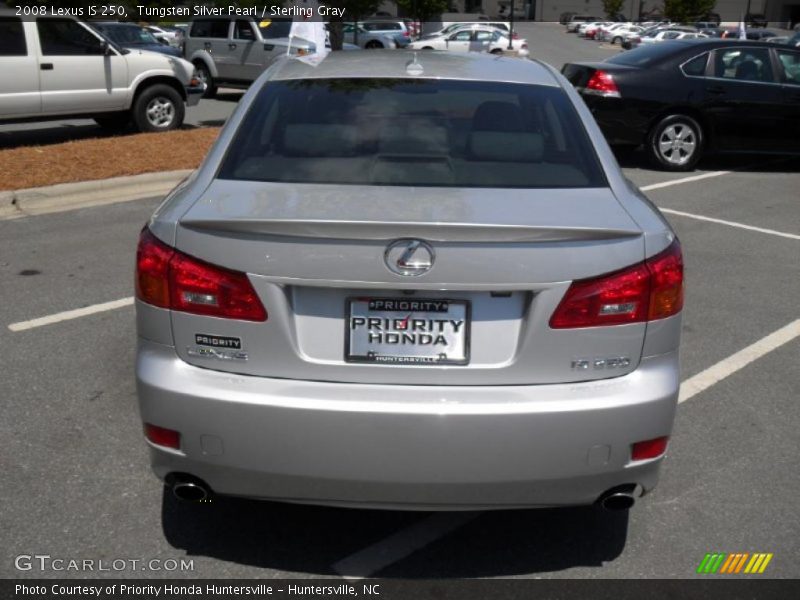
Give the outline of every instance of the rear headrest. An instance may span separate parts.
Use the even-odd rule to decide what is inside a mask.
[[[378,152],[382,154],[400,154],[417,155],[424,154],[449,155],[448,133],[446,128],[430,123],[424,125],[418,124],[410,127],[408,123],[398,124],[393,123],[382,129],[380,133]]]
[[[759,79],[759,68],[757,63],[752,60],[745,60],[737,65],[735,75],[735,79],[751,80],[755,80]]]
[[[469,155],[472,160],[507,162],[542,162],[544,150],[544,140],[542,135],[537,133],[529,133],[485,131],[474,131],[470,134],[468,145]]]
[[[520,108],[518,105],[509,102],[493,101],[487,101],[478,106],[473,117],[472,130],[478,131],[516,132],[523,129],[523,120]]]
[[[333,124],[290,124],[285,125],[282,148],[284,154],[288,156],[309,157],[345,157],[357,155],[359,148],[360,138],[358,129],[354,126]]]

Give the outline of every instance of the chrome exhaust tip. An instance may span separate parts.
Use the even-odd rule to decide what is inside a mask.
[[[178,499],[185,502],[202,502],[208,500],[211,495],[211,490],[203,481],[197,478],[175,475],[168,484],[174,496]]]
[[[614,488],[604,493],[599,499],[599,503],[602,508],[609,511],[625,511],[631,509],[634,505],[636,501],[636,485],[627,485]]]

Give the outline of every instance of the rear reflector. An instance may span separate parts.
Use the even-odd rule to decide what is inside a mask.
[[[637,461],[655,458],[665,453],[668,443],[668,436],[638,442],[632,445],[631,456],[631,461]]]
[[[666,250],[642,263],[597,278],[573,282],[551,318],[550,327],[556,329],[616,325],[661,319],[677,314],[683,307],[683,264],[680,246],[677,238]]]
[[[180,433],[177,431],[157,426],[149,423],[144,423],[144,432],[146,437],[151,443],[169,448],[176,449],[176,450],[180,448]]]
[[[250,321],[267,321],[267,313],[246,274],[213,265],[182,253],[164,244],[146,228],[142,231],[137,252],[136,295],[140,300],[159,307],[195,314]]]
[[[602,70],[598,70],[594,72],[586,86],[584,92],[588,94],[597,95],[605,97],[621,98],[621,95],[612,75]]]

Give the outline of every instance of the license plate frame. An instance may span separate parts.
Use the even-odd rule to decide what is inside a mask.
[[[419,298],[408,298],[385,296],[365,297],[347,297],[345,303],[344,326],[345,330],[344,349],[344,360],[349,363],[418,367],[419,366],[465,366],[469,364],[471,343],[471,302],[465,299]],[[461,321],[460,332],[455,330],[453,325],[442,324],[442,327],[453,331],[449,334],[456,336],[454,347],[462,350],[452,357],[437,355],[400,353],[384,354],[376,352],[360,352],[358,348],[354,348],[354,328],[352,324],[354,317],[368,318],[370,312],[377,318],[384,320],[403,321],[398,317],[402,314],[406,321],[429,321],[438,315],[439,320],[452,321],[444,318],[455,315],[454,320]],[[372,308],[375,302],[381,302],[385,305],[386,301],[398,303],[426,303],[439,307],[439,310],[416,310],[385,308]],[[354,306],[359,305],[364,314],[354,314]],[[442,331],[449,350],[451,345],[445,331]],[[419,334],[423,332],[412,331],[406,333]],[[358,345],[370,345],[369,341]],[[357,335],[368,335],[360,331]],[[387,315],[397,313],[397,317]],[[399,331],[392,329],[391,334]],[[374,313],[382,313],[381,317]],[[461,341],[458,345],[458,335]],[[438,322],[434,326],[440,326]]]

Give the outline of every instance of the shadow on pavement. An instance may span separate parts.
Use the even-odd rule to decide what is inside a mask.
[[[162,503],[162,528],[168,544],[186,551],[189,556],[205,556],[224,561],[281,571],[338,576],[331,568],[334,563],[428,517],[430,513],[342,509],[296,505],[232,498],[218,498],[207,504],[182,504],[165,488]],[[620,556],[626,541],[629,515],[625,512],[607,512],[595,507],[484,512],[478,518],[398,563],[388,566],[377,574],[384,577],[420,578],[444,578],[509,576],[551,572],[579,566],[599,566]]]
[[[92,138],[106,138],[119,134],[103,129],[92,121],[88,120],[83,123],[72,125],[59,124],[48,127],[22,128],[7,129],[0,132],[0,149],[7,149],[26,146],[39,145],[47,145]]]
[[[693,176],[712,171],[760,172],[769,173],[797,173],[800,169],[800,156],[787,156],[756,154],[719,154],[709,156],[700,160],[695,170],[678,173],[662,170],[665,175]],[[620,167],[654,171],[658,171],[643,150],[624,147],[615,147],[613,150]]]

